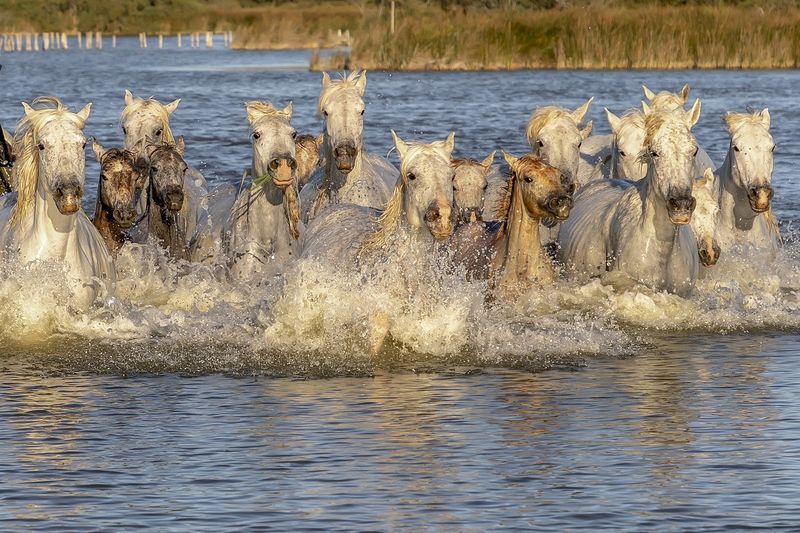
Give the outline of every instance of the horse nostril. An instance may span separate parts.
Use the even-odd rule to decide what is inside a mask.
[[[296,170],[297,168],[297,163],[295,159],[293,158],[288,158],[288,162],[289,166],[292,170]]]
[[[671,208],[676,209],[678,208],[678,203],[677,199],[673,198],[670,198],[669,200],[669,204]]]
[[[688,203],[688,210],[693,211],[696,207],[696,200],[694,197],[690,197],[690,199]]]
[[[425,218],[427,222],[435,222],[437,221],[442,217],[438,208],[433,208],[435,209],[429,209],[427,213],[426,214]]]
[[[277,170],[279,166],[279,160],[277,157],[269,162],[269,167],[273,170]]]

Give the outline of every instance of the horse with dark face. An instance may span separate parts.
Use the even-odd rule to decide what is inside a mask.
[[[101,168],[98,187],[96,208],[93,223],[114,255],[128,239],[127,231],[136,222],[138,198],[145,184],[149,168],[147,161],[143,157],[138,157],[131,151],[115,148],[105,149],[93,138],[92,147]]]

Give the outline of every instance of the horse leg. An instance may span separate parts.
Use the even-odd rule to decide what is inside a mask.
[[[372,314],[368,317],[368,341],[371,356],[376,357],[382,349],[389,332],[390,323],[388,315],[384,311],[379,311]]]

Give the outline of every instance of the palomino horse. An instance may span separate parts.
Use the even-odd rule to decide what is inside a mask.
[[[302,191],[303,220],[307,222],[315,217],[326,206],[341,203],[347,203],[381,209],[391,196],[392,187],[397,180],[397,171],[389,162],[380,157],[366,154],[363,147],[363,118],[365,111],[363,97],[366,86],[366,71],[360,73],[354,72],[341,79],[331,80],[327,73],[323,73],[323,88],[319,97],[318,110],[324,120],[322,155],[324,166],[312,177],[311,181]]]
[[[302,135],[297,135],[295,139],[295,157],[297,164],[297,176],[296,178],[298,189],[302,189],[308,182],[319,167],[322,161],[320,157],[320,150],[323,144],[323,135],[315,136],[304,134]]]
[[[729,113],[724,116],[731,138],[726,158],[721,167],[716,170],[720,209],[718,235],[723,249],[743,245],[758,250],[775,251],[780,244],[780,240],[777,223],[771,209],[773,190],[771,183],[775,144],[770,133],[770,115],[768,109],[751,113]]]
[[[400,175],[393,194],[382,213],[366,207],[344,204],[333,206],[325,210],[309,224],[305,236],[302,258],[315,260],[329,268],[359,270],[370,278],[378,276],[390,266],[400,271],[401,279],[386,280],[388,293],[393,294],[415,282],[421,265],[428,264],[434,253],[434,243],[446,241],[453,232],[455,217],[453,197],[451,156],[454,144],[454,133],[445,140],[428,144],[402,141],[392,130],[395,145],[401,161]],[[379,313],[369,316],[370,346],[374,354],[379,350],[388,334],[391,318]]]
[[[193,240],[192,257],[195,261],[213,261],[221,251],[225,254],[232,278],[239,280],[268,282],[282,273],[285,264],[299,253],[298,237],[300,229],[298,196],[296,180],[298,165],[296,158],[295,131],[291,124],[292,108],[291,102],[281,111],[268,103],[253,101],[246,104],[247,117],[250,124],[252,147],[252,183],[237,196],[221,195],[216,205],[209,206],[209,215],[218,219],[205,222],[201,216],[199,227],[203,231]]]
[[[93,138],[92,147],[100,167],[100,176],[97,193],[97,200],[93,223],[113,254],[116,254],[128,239],[127,230],[137,221],[137,204],[139,196],[147,181],[149,165],[143,157],[135,155],[132,151],[113,148],[107,150]]]
[[[180,99],[175,100],[166,105],[153,98],[144,99],[133,95],[130,90],[126,90],[124,99],[126,105],[121,115],[120,121],[124,135],[124,148],[140,155],[147,155],[143,152],[137,153],[145,144],[157,144],[163,142],[171,145],[176,142],[170,126],[170,116],[178,107]],[[192,237],[201,206],[202,201],[207,191],[207,182],[200,172],[190,166],[185,175],[183,188],[185,199],[181,213],[181,218],[185,221],[187,237]],[[147,207],[147,195],[143,194],[139,203],[140,214]],[[146,184],[145,191],[150,190]]]
[[[158,143],[148,143],[144,151],[148,161],[147,203],[144,215],[131,232],[133,242],[144,243],[149,237],[153,237],[175,259],[188,259],[187,240],[187,222],[183,215],[186,200],[184,190],[185,176],[189,169],[182,156],[185,147],[183,137],[179,137],[174,144],[163,141]]]
[[[115,279],[113,261],[103,240],[81,208],[81,199],[84,187],[86,140],[82,131],[91,109],[90,103],[77,113],[73,113],[56,97],[39,97],[31,105],[23,104],[25,115],[18,125],[15,136],[17,159],[14,169],[15,182],[18,186],[15,202],[8,202],[0,212],[0,255],[13,257],[22,262],[51,259],[62,261],[68,266],[68,276],[73,286],[73,305],[84,308],[92,304],[100,294],[112,292]]]
[[[540,158],[530,155],[519,158],[504,153],[504,157],[510,168],[508,180],[496,216],[501,223],[492,227],[485,226],[482,238],[475,238],[469,243],[459,243],[463,248],[455,251],[454,261],[458,264],[462,258],[467,259],[464,263],[469,279],[490,279],[501,297],[511,298],[535,284],[551,283],[555,277],[553,264],[541,245],[539,233],[540,218],[551,217],[558,221],[566,220],[572,207],[571,187],[566,184],[561,171],[543,162]]]
[[[620,180],[600,180],[587,185],[576,195],[574,214],[560,227],[561,258],[570,270],[580,277],[598,275],[607,270],[618,270],[657,290],[665,290],[687,296],[693,289],[698,272],[696,239],[689,225],[696,202],[692,195],[693,165],[698,146],[690,129],[699,119],[700,105],[698,100],[689,113],[653,112],[645,117],[645,140],[642,155],[647,164],[647,175],[637,183]]]

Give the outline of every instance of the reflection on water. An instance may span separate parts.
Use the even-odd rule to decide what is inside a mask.
[[[315,525],[320,528],[484,530],[501,527],[543,527],[557,530],[603,526],[616,529],[735,527],[756,524],[770,529],[795,524],[800,503],[797,399],[798,373],[792,352],[793,336],[730,336],[721,347],[716,337],[664,338],[639,358],[594,360],[589,370],[531,374],[507,370],[477,371],[462,367],[443,368],[439,372],[378,374],[374,377],[319,380],[159,376],[122,379],[85,374],[48,377],[12,359],[3,359],[0,473],[0,524],[29,529],[46,520],[76,529],[146,527],[218,530],[267,524],[282,530]]]

